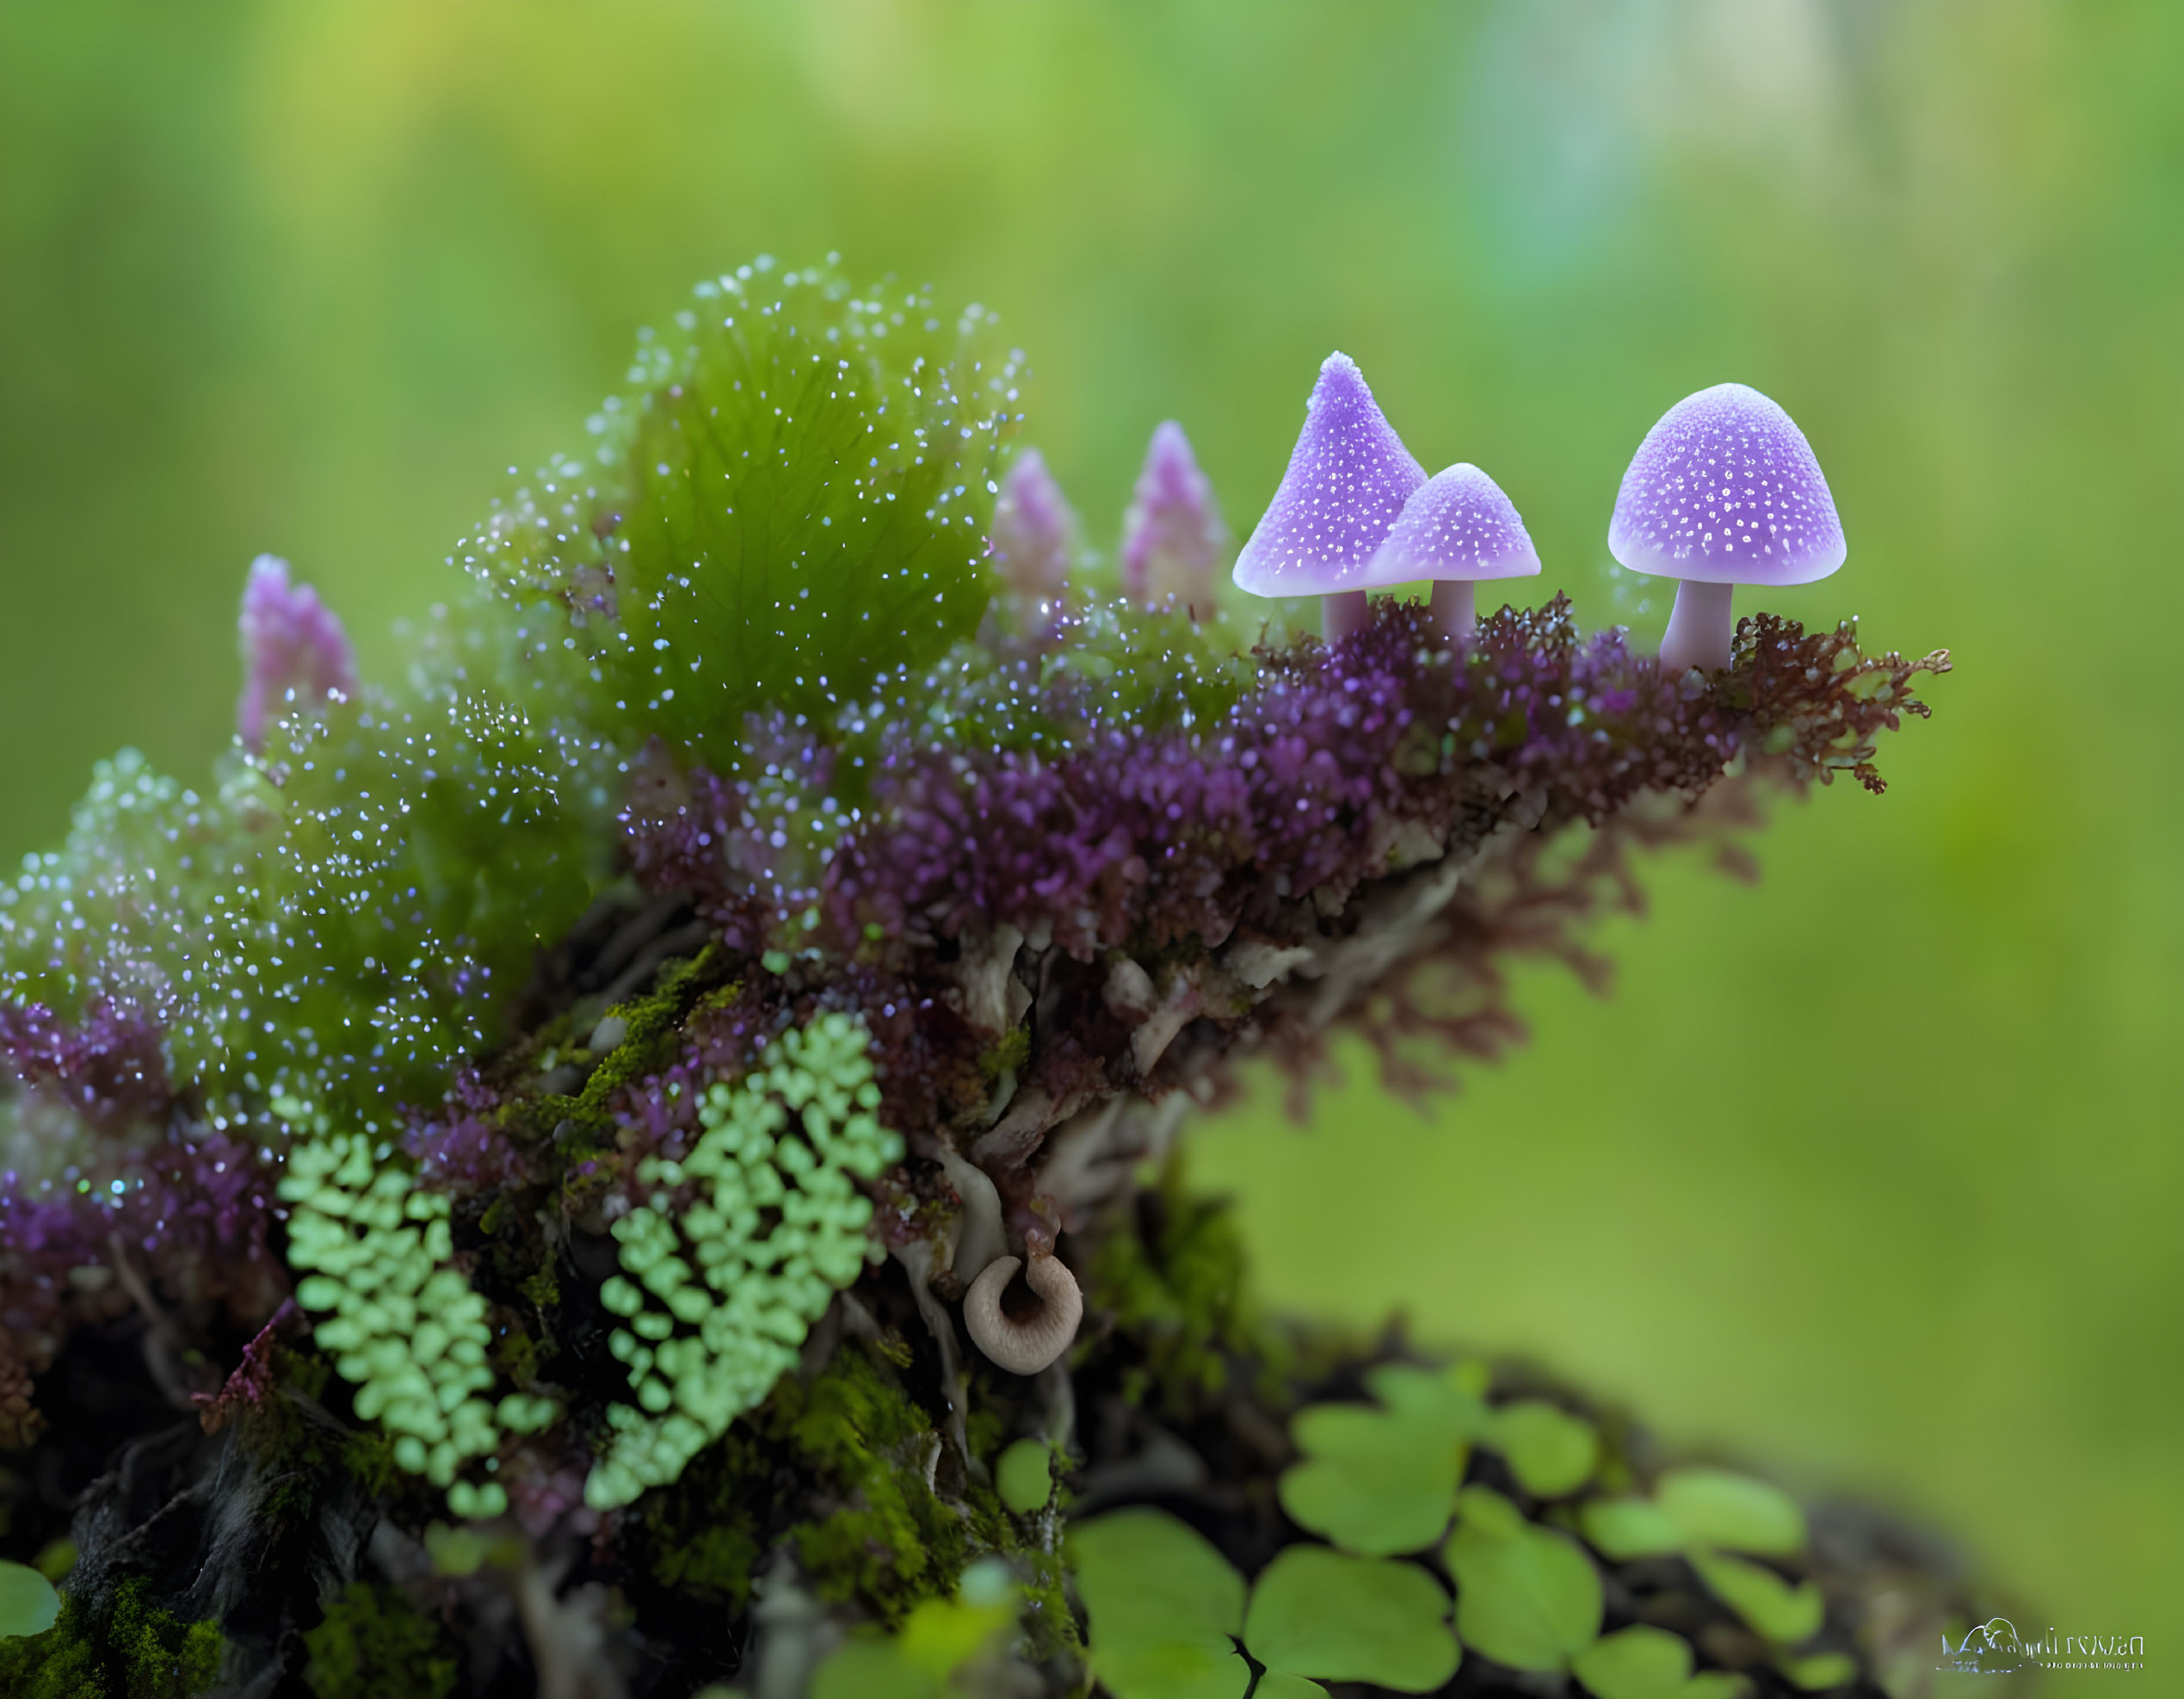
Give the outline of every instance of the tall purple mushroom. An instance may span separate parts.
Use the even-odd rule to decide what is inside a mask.
[[[1124,522],[1120,570],[1125,592],[1141,605],[1157,606],[1170,598],[1198,616],[1209,615],[1216,605],[1215,582],[1231,540],[1209,481],[1200,470],[1180,424],[1170,419],[1156,428]]]
[[[1779,405],[1748,386],[1730,382],[1703,390],[1675,405],[1648,433],[1623,478],[1608,535],[1610,553],[1626,568],[1681,580],[1659,659],[1665,672],[1726,668],[1731,658],[1733,589],[1738,584],[1780,587],[1810,583],[1834,573],[1847,557],[1846,542],[1828,484],[1803,433]]]
[[[1265,596],[1323,596],[1323,633],[1330,643],[1364,625],[1369,615],[1365,567],[1427,474],[1387,423],[1354,361],[1337,351],[1325,360],[1307,405],[1307,416],[1280,485],[1234,565],[1233,582],[1251,594]]]
[[[1514,504],[1492,479],[1473,464],[1458,463],[1436,474],[1413,494],[1367,567],[1367,581],[1377,587],[1426,579],[1436,580],[1430,605],[1434,623],[1452,642],[1465,642],[1476,629],[1475,583],[1539,574],[1540,559]]]

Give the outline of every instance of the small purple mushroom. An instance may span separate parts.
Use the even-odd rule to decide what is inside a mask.
[[[1513,504],[1493,479],[1474,465],[1459,462],[1434,476],[1412,495],[1367,566],[1367,580],[1377,587],[1426,579],[1436,580],[1430,607],[1435,625],[1453,644],[1468,640],[1476,627],[1475,583],[1539,574],[1542,569],[1539,555]]]
[[[1846,542],[1828,484],[1804,435],[1779,405],[1749,386],[1730,382],[1701,391],[1675,405],[1648,433],[1623,478],[1608,535],[1609,552],[1626,568],[1681,580],[1659,656],[1664,673],[1726,668],[1731,658],[1733,588],[1738,584],[1780,587],[1812,582],[1834,573],[1846,559]]]
[[[299,705],[312,706],[336,694],[353,694],[357,687],[354,652],[340,621],[325,607],[312,586],[290,584],[288,562],[278,557],[262,553],[251,564],[238,621],[247,681],[238,707],[238,729],[246,746],[260,748],[269,723],[279,717],[291,693]]]
[[[996,571],[1013,591],[1030,602],[1058,602],[1066,588],[1073,553],[1077,519],[1039,450],[1027,448],[1015,456],[1002,479],[990,531]]]
[[[1365,567],[1426,475],[1385,420],[1354,362],[1338,351],[1324,361],[1307,407],[1307,416],[1282,482],[1235,565],[1232,578],[1240,588],[1259,596],[1323,596],[1324,633],[1330,643],[1363,626],[1369,615]]]
[[[1216,605],[1216,577],[1226,560],[1231,539],[1208,480],[1200,468],[1180,424],[1165,420],[1155,430],[1124,522],[1120,575],[1126,593],[1142,605],[1156,606],[1170,597],[1199,617],[1210,614]]]

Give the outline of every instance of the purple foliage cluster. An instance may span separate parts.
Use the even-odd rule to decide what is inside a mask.
[[[0,1155],[0,1363],[43,1364],[71,1320],[115,1313],[157,1288],[167,1302],[187,1307],[223,1306],[251,1320],[265,1315],[286,1288],[286,1273],[268,1249],[272,1188],[263,1152],[191,1119],[170,1084],[156,1027],[141,1014],[97,1000],[79,1022],[64,1022],[42,1005],[0,1001],[0,1092],[10,1096],[14,1138]]]

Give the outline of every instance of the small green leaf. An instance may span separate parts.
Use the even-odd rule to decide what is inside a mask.
[[[1572,1659],[1573,1673],[1599,1699],[1681,1699],[1694,1662],[1691,1646],[1682,1637],[1657,1628],[1639,1624],[1602,1637]]]
[[[1416,1551],[1430,1545],[1445,1530],[1467,1449],[1446,1418],[1446,1406],[1425,1405],[1391,1411],[1357,1405],[1326,1404],[1305,1407],[1292,1422],[1292,1436],[1305,1458],[1283,1473],[1277,1487],[1283,1509],[1300,1525],[1358,1554],[1378,1557]]]
[[[1366,1372],[1367,1388],[1394,1415],[1417,1418],[1457,1438],[1484,1440],[1492,1430],[1492,1417],[1480,1395],[1484,1388],[1477,1363],[1465,1362],[1438,1371],[1398,1363],[1379,1364]]]
[[[1598,1435],[1592,1424],[1543,1400],[1522,1400],[1505,1406],[1495,1412],[1491,1443],[1504,1455],[1520,1485],[1538,1498],[1558,1498],[1573,1492],[1590,1480],[1599,1458]]]
[[[1253,1691],[1252,1699],[1327,1699],[1328,1690],[1317,1682],[1305,1677],[1269,1669],[1262,1674],[1257,1686]]]
[[[1651,1502],[1638,1498],[1594,1500],[1583,1505],[1580,1516],[1585,1538],[1612,1561],[1620,1562],[1640,1557],[1670,1554],[1681,1551],[1685,1543],[1682,1528]]]
[[[1677,1693],[1676,1699],[1749,1699],[1753,1690],[1749,1679],[1742,1675],[1723,1671],[1707,1671],[1693,1675]]]
[[[1692,1543],[1768,1555],[1792,1555],[1804,1548],[1807,1536],[1804,1514],[1795,1501],[1772,1485],[1722,1469],[1688,1467],[1669,1471],[1657,1483],[1655,1498],[1661,1509],[1681,1526]]]
[[[1459,1525],[1445,1548],[1445,1559],[1458,1584],[1457,1630],[1464,1644],[1513,1669],[1562,1671],[1597,1635],[1604,1603],[1598,1573],[1584,1552],[1567,1537],[1527,1522],[1508,1499],[1487,1488],[1473,1486],[1464,1489],[1458,1501]]]
[[[35,1569],[18,1563],[0,1560],[0,1639],[40,1634],[52,1627],[59,1613],[59,1599],[53,1585]]]
[[[996,1472],[996,1486],[1004,1504],[1015,1514],[1027,1516],[1044,1509],[1050,1500],[1052,1486],[1051,1449],[1044,1441],[1026,1438],[1016,1442],[1003,1451]]]
[[[1782,1660],[1777,1667],[1796,1685],[1805,1691],[1823,1691],[1848,1683],[1858,1674],[1855,1660],[1847,1654],[1836,1653]]]
[[[809,1690],[810,1699],[940,1699],[944,1689],[930,1675],[905,1660],[892,1640],[850,1640],[830,1654],[814,1672]]]
[[[1293,1545],[1281,1551],[1255,1583],[1245,1626],[1246,1647],[1271,1670],[1334,1680],[1367,1682],[1399,1692],[1427,1692],[1440,1688],[1454,1672],[1461,1654],[1447,1625],[1449,1599],[1441,1585],[1416,1564],[1352,1555],[1311,1545]]]
[[[1811,1637],[1820,1628],[1825,1603],[1817,1587],[1809,1581],[1793,1586],[1766,1567],[1722,1554],[1695,1553],[1690,1561],[1711,1590],[1740,1615],[1755,1633],[1775,1646],[1792,1646]]]
[[[1208,1541],[1175,1517],[1153,1509],[1115,1511],[1072,1526],[1067,1538],[1067,1556],[1089,1617],[1089,1656],[1094,1672],[1117,1699],[1243,1699],[1250,1671],[1232,1643],[1243,1628],[1245,1589],[1243,1579]]]

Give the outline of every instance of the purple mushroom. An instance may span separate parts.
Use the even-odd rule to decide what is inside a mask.
[[[1738,584],[1780,587],[1812,582],[1835,572],[1847,557],[1845,540],[1827,482],[1802,432],[1777,403],[1747,386],[1730,382],[1703,390],[1675,405],[1648,433],[1623,478],[1609,531],[1608,547],[1617,561],[1633,570],[1681,580],[1659,656],[1664,671],[1725,668],[1731,661],[1733,587]]]
[[[357,687],[354,652],[339,619],[328,609],[310,585],[291,585],[287,560],[263,553],[251,563],[239,620],[246,686],[238,706],[238,729],[244,743],[254,750],[262,745],[267,726],[280,715],[291,695],[300,705],[313,705],[336,693],[353,694]]]
[[[990,532],[997,572],[1016,594],[1030,602],[1058,602],[1065,590],[1074,549],[1076,517],[1038,449],[1027,448],[1016,455],[1003,477]]]
[[[1232,578],[1241,589],[1261,596],[1323,596],[1324,633],[1330,643],[1362,626],[1368,616],[1367,565],[1426,475],[1381,413],[1354,362],[1338,351],[1324,361],[1307,407],[1306,420],[1274,497],[1236,562]]]
[[[1513,504],[1493,479],[1474,465],[1459,462],[1434,476],[1411,496],[1368,565],[1366,581],[1377,587],[1426,579],[1435,580],[1430,607],[1436,626],[1453,643],[1467,641],[1476,627],[1475,583],[1539,574],[1539,557]]]
[[[1170,597],[1199,616],[1209,614],[1216,605],[1216,577],[1226,561],[1231,538],[1207,479],[1200,469],[1180,424],[1165,420],[1155,430],[1124,522],[1120,572],[1126,593],[1143,605],[1157,605]]]

